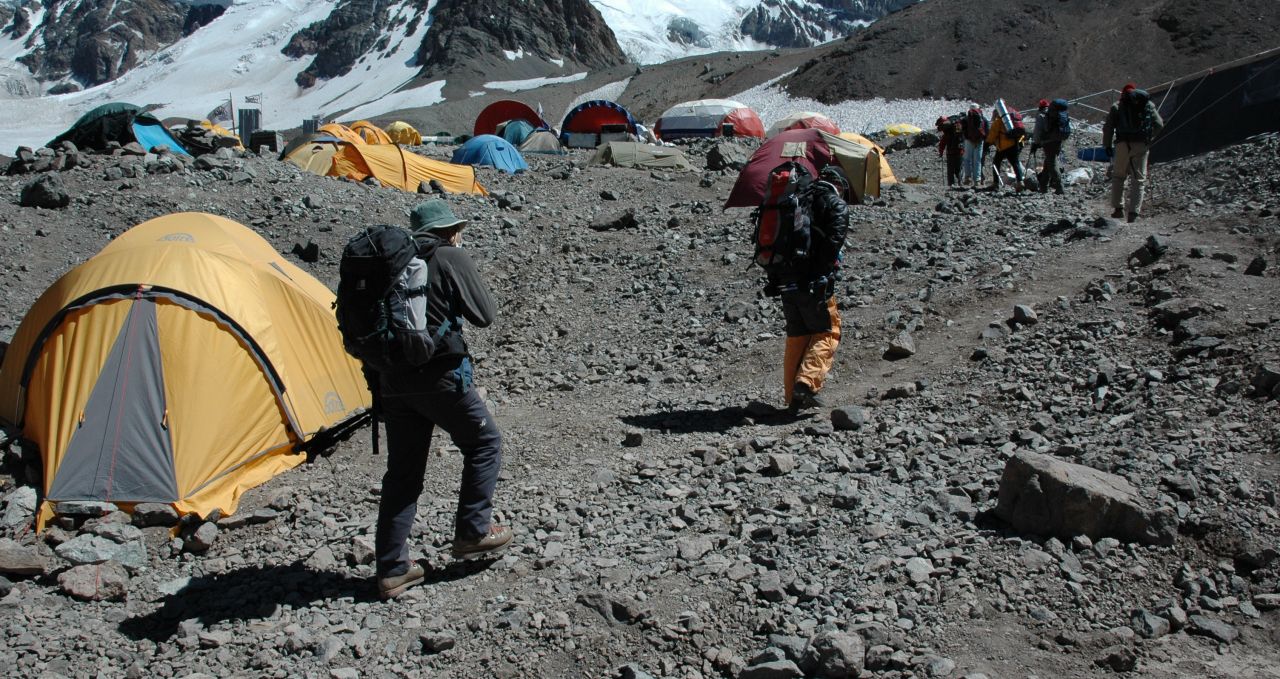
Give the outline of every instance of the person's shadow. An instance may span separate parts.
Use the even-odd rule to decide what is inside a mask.
[[[811,414],[800,413],[770,406],[758,405],[751,409],[735,406],[714,409],[709,408],[699,409],[661,410],[655,412],[624,416],[619,419],[626,424],[637,428],[681,434],[694,433],[724,433],[734,428],[754,423],[787,424],[810,418]]]
[[[194,578],[178,592],[164,597],[161,607],[150,613],[126,619],[119,624],[119,632],[134,640],[166,641],[174,638],[183,620],[199,620],[203,627],[230,620],[240,621],[272,618],[282,604],[305,608],[317,601],[346,598],[359,602],[378,601],[376,584],[372,578],[363,578],[335,572],[312,570],[299,561],[286,565],[269,567],[252,566],[225,573]],[[423,586],[457,580],[483,571],[492,565],[493,561],[462,561],[435,568],[420,561],[427,570]]]

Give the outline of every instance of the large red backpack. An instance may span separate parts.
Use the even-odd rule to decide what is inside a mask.
[[[773,168],[768,177],[762,202],[755,214],[756,225],[753,239],[755,246],[754,262],[771,274],[809,261],[811,242],[811,197],[809,191],[813,178],[808,170],[793,160]]]

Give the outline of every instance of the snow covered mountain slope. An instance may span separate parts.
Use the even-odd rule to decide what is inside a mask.
[[[625,53],[638,63],[653,64],[702,53],[776,47],[809,47],[848,35],[859,27],[920,0],[591,0],[614,32]]]
[[[9,99],[0,91],[0,135],[11,143],[38,146],[55,136],[91,107],[112,101],[159,105],[155,115],[201,117],[233,96],[238,109],[248,96],[261,95],[263,126],[285,128],[299,126],[303,119],[375,103],[413,79],[419,73],[415,53],[421,41],[404,37],[411,22],[393,20],[384,51],[362,57],[346,74],[318,82],[308,88],[301,88],[294,80],[310,61],[310,57],[294,58],[281,52],[293,35],[305,27],[328,17],[338,0],[240,0],[228,7],[224,14],[186,38],[145,58],[138,66],[113,81],[74,93]],[[419,88],[409,97],[402,95],[386,104],[425,106],[440,101],[439,85]],[[21,52],[25,36],[0,38],[0,56],[11,64],[12,55]],[[415,11],[410,0],[391,7],[392,17]]]

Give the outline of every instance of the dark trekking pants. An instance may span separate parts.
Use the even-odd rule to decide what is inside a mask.
[[[1058,159],[1063,142],[1046,142],[1042,147],[1044,154],[1045,160],[1043,169],[1038,178],[1040,192],[1045,192],[1051,187],[1058,193],[1063,193],[1063,184],[1061,175],[1058,165]]]
[[[951,186],[959,184],[961,180],[963,161],[963,155],[952,155],[948,154],[946,158],[947,186]]]
[[[993,161],[993,172],[995,185],[1003,185],[1002,165],[1006,160],[1011,165],[1015,175],[1016,180],[1020,185],[1023,180],[1023,169],[1020,160],[1021,144],[1016,144],[1003,150],[998,151],[994,154]]]
[[[375,542],[378,576],[401,575],[410,567],[407,541],[415,520],[418,499],[423,490],[425,467],[434,430],[437,426],[447,432],[464,457],[455,524],[455,537],[469,538],[484,535],[489,529],[493,494],[501,464],[501,435],[484,402],[472,387],[470,359],[466,359],[454,365],[382,376],[382,417],[386,427],[387,449],[387,471],[383,478]]]

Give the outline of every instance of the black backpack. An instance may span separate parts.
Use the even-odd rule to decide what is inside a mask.
[[[1047,136],[1050,141],[1066,141],[1072,133],[1069,111],[1069,100],[1058,98],[1051,102],[1048,113],[1048,122]]]
[[[1125,95],[1118,108],[1117,121],[1115,133],[1117,141],[1133,141],[1150,142],[1154,127],[1153,107],[1149,106],[1151,96],[1144,90],[1137,89],[1129,92]]]
[[[808,263],[812,243],[811,224],[811,198],[810,189],[813,179],[811,173],[801,165],[792,160],[773,169],[768,176],[761,205],[754,213],[755,227],[753,238],[755,246],[754,262],[771,274],[794,268]]]
[[[404,228],[393,226],[375,226],[366,229],[348,242],[344,249],[339,266],[339,281],[335,305],[336,315],[345,350],[373,370],[379,372],[422,366],[432,358],[447,326],[441,327],[435,336],[427,328],[428,263],[418,256],[418,249],[411,233]]]

